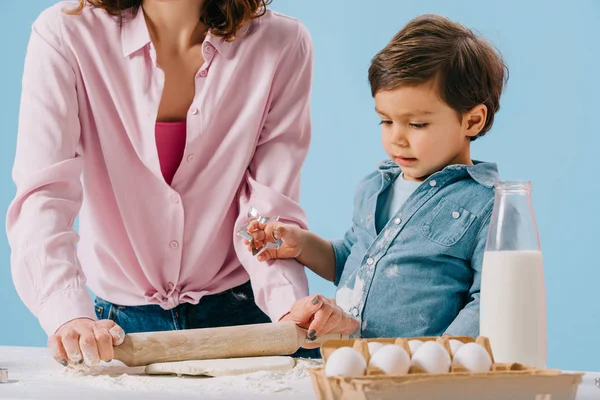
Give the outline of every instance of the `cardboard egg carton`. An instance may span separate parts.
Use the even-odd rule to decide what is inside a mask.
[[[393,400],[422,400],[433,399],[456,400],[497,400],[501,399],[520,400],[574,400],[578,386],[582,379],[582,373],[567,373],[557,370],[535,368],[516,363],[496,363],[489,341],[486,337],[453,337],[445,335],[441,337],[387,338],[326,341],[322,344],[321,351],[325,364],[332,352],[341,347],[352,347],[362,354],[368,365],[370,358],[368,347],[368,342],[378,342],[384,344],[395,344],[403,347],[412,359],[412,354],[408,344],[409,340],[436,341],[446,349],[452,360],[452,354],[449,341],[453,339],[466,343],[475,342],[482,346],[490,355],[492,362],[492,368],[489,372],[473,373],[461,366],[452,365],[448,373],[436,374],[427,373],[416,366],[411,366],[408,373],[404,375],[387,375],[377,368],[368,367],[365,376],[355,377],[327,377],[324,368],[311,369],[310,374],[317,400]]]

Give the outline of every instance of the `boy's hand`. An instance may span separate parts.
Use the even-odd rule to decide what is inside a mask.
[[[262,248],[269,242],[275,242],[281,238],[282,243],[278,249],[266,249],[256,258],[260,261],[265,261],[273,259],[297,258],[301,253],[302,249],[303,230],[296,226],[283,224],[276,222],[266,224],[262,224],[255,220],[250,223],[248,227],[248,231],[254,238],[252,243],[245,240],[244,242],[247,246],[249,251],[252,251],[252,247],[257,248]]]

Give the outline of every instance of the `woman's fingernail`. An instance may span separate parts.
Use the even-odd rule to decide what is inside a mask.
[[[83,358],[81,359],[76,363],[78,364],[82,364],[84,362]]]
[[[307,337],[308,340],[313,341],[316,339],[316,330],[312,330],[308,332]]]
[[[106,362],[108,363],[112,362],[112,359],[111,359]]]
[[[68,362],[64,359],[61,359],[60,363],[65,367],[69,366],[68,365]]]
[[[109,332],[113,338],[117,340],[117,341],[121,340],[121,336],[120,332],[116,331],[109,331]]]
[[[317,305],[318,304],[320,300],[320,296],[318,295],[317,295],[313,298],[312,303],[313,305]]]

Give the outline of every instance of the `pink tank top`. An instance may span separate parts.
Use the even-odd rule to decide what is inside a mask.
[[[181,162],[184,153],[186,142],[186,121],[180,121],[176,122],[156,122],[155,131],[156,142],[161,171],[166,182],[171,185],[174,176]]]

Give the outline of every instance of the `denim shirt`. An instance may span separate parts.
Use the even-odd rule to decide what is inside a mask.
[[[368,337],[405,337],[450,335],[476,337],[479,333],[479,296],[482,261],[494,199],[493,186],[499,175],[495,164],[475,161],[473,166],[452,165],[426,178],[379,233],[374,226],[378,198],[400,174],[400,168],[392,161],[384,161],[358,185],[355,195],[352,227],[346,233],[343,239],[332,241],[336,260],[336,302],[347,312],[361,322],[360,329],[354,336]]]

